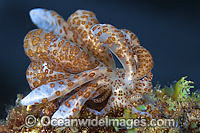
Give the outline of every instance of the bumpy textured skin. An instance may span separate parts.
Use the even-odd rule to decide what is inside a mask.
[[[40,61],[44,61],[48,62],[50,68],[53,68],[54,70],[64,72],[62,71],[73,73],[77,73],[97,67],[99,65],[98,61],[94,58],[90,56],[84,51],[74,43],[58,37],[40,29],[35,29],[37,30],[33,30],[28,33],[24,40],[24,45],[25,53],[29,56],[31,60],[35,62]],[[81,59],[81,60],[78,59],[82,58]]]
[[[133,81],[135,77],[137,79],[144,77],[146,73],[144,72],[149,72],[153,66],[153,62],[152,58],[150,54],[146,49],[141,46],[137,46],[139,45],[135,38],[133,33],[131,34],[130,31],[126,30],[129,33],[124,32],[109,24],[97,24],[91,29],[93,34],[99,37],[102,42],[116,55],[121,62],[125,70],[127,70],[126,73],[127,77],[129,81]],[[136,55],[138,59],[137,70],[137,74],[136,71],[136,62],[134,58],[135,54]],[[134,45],[134,42],[135,40],[136,45]],[[131,36],[132,38],[133,40],[131,41]]]
[[[31,89],[37,88],[38,87],[43,84],[47,84],[45,83],[56,81],[61,79],[70,78],[68,77],[72,74],[65,72],[58,72],[51,69],[49,69],[48,64],[44,61],[40,61],[42,62],[31,62],[31,63],[27,69],[26,74],[27,80],[29,84]]]
[[[59,36],[65,39],[75,43],[83,49],[89,54],[93,56],[98,60],[99,60],[109,67],[114,70],[115,68],[115,64],[111,54],[109,50],[108,52],[106,49],[97,37],[94,37],[90,30],[92,26],[93,26],[98,23],[96,16],[93,12],[84,10],[78,10],[70,16],[67,22],[58,14],[54,11],[42,9],[35,9],[30,11],[30,15],[33,22],[34,23],[40,28]]]
[[[144,94],[148,94],[152,88],[152,75],[151,70],[153,66],[153,60],[150,52],[141,46],[136,35],[129,30],[125,29],[119,29],[109,24],[99,24],[94,13],[86,10],[78,10],[69,17],[66,22],[60,15],[53,11],[39,8],[30,11],[31,20],[41,29],[31,30],[26,36],[24,40],[24,44],[25,52],[32,62],[31,63],[27,70],[27,79],[32,90],[25,98],[21,100],[21,105],[31,105],[44,103],[66,95],[70,93],[71,96],[64,101],[52,117],[53,118],[75,118],[87,100],[91,100],[95,103],[101,103],[108,99],[106,106],[99,112],[88,107],[89,110],[97,115],[104,115],[110,110],[118,107],[127,108],[134,113],[138,115],[145,115],[150,116],[149,112],[143,112],[139,111],[134,107]],[[122,64],[123,68],[120,69],[115,66],[115,63],[111,52],[117,57]],[[77,90],[72,94],[71,94],[72,90]]]
[[[135,45],[139,46],[140,44],[140,43],[137,37],[134,33],[127,29],[120,29],[120,30],[123,34],[125,38],[126,39],[128,44],[132,46]]]

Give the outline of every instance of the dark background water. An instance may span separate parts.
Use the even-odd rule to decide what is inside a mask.
[[[183,76],[187,75],[189,79],[195,81],[195,87],[199,89],[200,77],[199,79],[200,70],[200,41],[199,43],[200,35],[200,2],[193,0],[147,0],[140,1],[128,0],[103,0],[99,1],[89,0],[64,0],[60,1],[50,0],[0,0],[0,77],[0,91],[1,89],[0,98],[0,118],[6,117],[6,111],[7,105],[14,105],[15,100],[18,93],[27,93],[29,89],[25,76],[25,72],[30,62],[27,56],[25,55],[23,47],[23,41],[24,37],[29,30],[36,28],[32,23],[29,17],[29,10],[33,8],[40,7],[54,10],[62,16],[66,18],[79,8],[94,11],[100,23],[109,23],[114,25],[119,28],[127,28],[134,32],[138,37],[142,45],[150,51],[154,59],[155,64],[153,70],[154,75],[153,84],[155,85],[158,80],[163,85],[164,85],[175,80],[177,80]]]

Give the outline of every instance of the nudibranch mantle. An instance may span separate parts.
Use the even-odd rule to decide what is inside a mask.
[[[128,108],[133,114],[150,116],[149,112],[142,112],[137,110],[134,106],[135,102],[142,98],[142,95],[147,94],[151,91],[152,85],[152,75],[151,70],[153,66],[153,60],[151,55],[148,50],[141,46],[138,39],[134,33],[126,29],[119,29],[109,24],[99,24],[95,14],[93,12],[84,10],[78,10],[69,17],[67,21],[54,11],[39,8],[30,10],[30,16],[32,21],[39,29],[31,30],[26,36],[24,40],[24,47],[26,55],[30,58],[31,62],[26,72],[27,80],[32,90],[28,95],[21,100],[21,104],[25,106],[45,103],[69,94],[71,95],[63,101],[58,109],[51,118],[75,118],[84,105],[86,101],[91,100],[95,103],[101,103],[108,99],[107,103],[103,109],[100,112],[88,107],[87,109],[97,115],[104,115],[112,109],[118,108]],[[124,68],[117,68],[114,60],[113,55],[117,57]]]

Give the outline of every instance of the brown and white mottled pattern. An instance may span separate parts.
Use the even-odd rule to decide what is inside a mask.
[[[123,34],[125,38],[126,39],[128,44],[132,46],[135,45],[139,46],[140,44],[140,43],[137,37],[134,33],[129,30],[125,29],[120,29],[120,30]]]
[[[138,40],[134,34],[127,30],[127,34],[125,34],[124,30],[120,30],[113,26],[109,24],[97,24],[91,29],[94,35],[98,36],[103,43],[106,44],[107,47],[111,49],[111,50],[118,58],[121,62],[125,70],[127,70],[126,73],[128,80],[133,81],[135,77],[137,79],[144,77],[142,76],[145,76],[146,72],[150,72],[153,66],[153,62],[151,54],[146,49],[141,46],[139,46],[139,41],[136,40]],[[137,58],[138,63],[136,65],[135,55]],[[133,41],[130,41],[131,38]],[[134,43],[135,40],[135,45]]]
[[[45,61],[48,62],[50,68],[54,69],[54,70],[63,72],[63,70],[66,72],[74,73],[78,73],[87,70],[97,67],[99,63],[95,58],[90,56],[78,46],[74,43],[70,41],[66,41],[66,40],[40,29],[36,29],[29,32],[26,36],[24,40],[24,46],[25,52],[33,62],[41,61]]]
[[[74,13],[68,18],[67,22],[58,14],[55,11],[42,9],[35,9],[31,10],[30,15],[34,24],[35,24],[40,28],[59,36],[65,39],[75,43],[83,49],[84,49],[84,51],[93,56],[98,60],[102,62],[106,65],[109,66],[110,70],[115,69],[115,64],[111,54],[103,45],[98,38],[93,36],[90,31],[91,27],[98,23],[96,16],[93,12],[84,10],[78,10]]]
[[[29,84],[32,90],[25,98],[21,100],[21,105],[30,105],[39,104],[53,100],[71,93],[71,96],[65,100],[51,118],[73,118],[77,116],[87,100],[91,100],[95,103],[101,103],[108,99],[106,106],[99,112],[88,107],[89,110],[97,115],[105,115],[109,110],[120,107],[129,109],[133,114],[150,116],[149,112],[142,112],[137,110],[135,106],[137,102],[141,99],[144,94],[148,94],[152,88],[152,84],[151,82],[153,74],[151,72],[153,65],[153,60],[150,52],[141,46],[138,39],[134,33],[126,29],[119,29],[109,24],[99,24],[95,14],[93,12],[84,10],[78,10],[69,17],[67,21],[54,11],[39,8],[30,11],[31,20],[41,29],[31,30],[26,36],[24,40],[24,46],[25,52],[32,62],[28,68],[26,73]],[[115,66],[115,63],[111,52],[117,57],[122,64],[123,68],[120,69]],[[77,90],[72,94],[73,90]]]
[[[27,69],[26,73],[26,77],[30,87],[32,90],[42,85],[42,84],[46,84],[46,83],[55,81],[63,79],[70,78],[68,77],[72,74],[65,72],[58,72],[51,69],[49,69],[48,64],[46,62],[42,61],[40,62],[31,62],[28,68]]]

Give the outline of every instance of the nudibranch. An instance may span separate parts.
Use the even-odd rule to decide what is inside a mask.
[[[153,65],[153,60],[151,55],[148,50],[141,46],[138,39],[134,33],[126,29],[119,29],[109,24],[99,24],[95,14],[93,12],[84,10],[78,10],[69,17],[67,21],[54,11],[38,8],[30,11],[30,16],[32,21],[39,29],[31,30],[26,36],[24,40],[24,47],[26,55],[30,58],[31,62],[26,72],[27,80],[32,90],[28,95],[21,100],[21,104],[25,106],[44,103],[64,96],[70,93],[70,96],[64,100],[58,109],[51,118],[74,118],[79,113],[86,101],[91,100],[95,103],[101,103],[106,100],[108,100],[106,105],[100,112],[88,107],[87,109],[97,115],[104,115],[112,109],[117,108],[128,108],[133,114],[150,116],[149,112],[143,112],[139,111],[134,107],[134,103],[141,99],[144,94],[147,94],[151,91],[152,85],[151,81],[153,76],[151,72]],[[113,56],[116,56],[124,68],[117,68]]]

